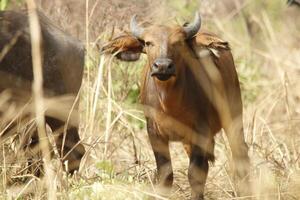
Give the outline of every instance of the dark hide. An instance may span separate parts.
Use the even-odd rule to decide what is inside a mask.
[[[78,169],[80,161],[85,151],[83,146],[80,142],[78,131],[78,114],[72,114],[70,121],[75,122],[67,127],[65,144],[62,148],[63,138],[63,129],[72,105],[76,111],[79,105],[74,100],[78,93],[82,82],[84,63],[84,49],[82,44],[77,40],[73,38],[54,25],[46,16],[39,12],[38,15],[41,28],[42,40],[42,59],[44,95],[48,98],[56,98],[67,95],[72,97],[70,101],[65,101],[61,106],[55,104],[46,110],[46,122],[54,132],[58,131],[61,133],[56,136],[56,144],[63,160],[68,160],[70,173]],[[11,104],[17,105],[20,108],[30,101],[33,76],[30,34],[28,20],[28,16],[26,11],[2,11],[0,14],[0,77],[0,92],[7,92],[10,96],[9,100]],[[38,141],[36,131],[29,138],[30,143],[29,146],[33,148]],[[15,130],[12,125],[5,130],[1,138],[2,142],[9,131]],[[32,108],[29,112],[18,118],[21,120],[33,114]],[[2,116],[6,114],[3,110]]]

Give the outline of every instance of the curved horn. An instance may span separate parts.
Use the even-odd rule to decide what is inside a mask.
[[[134,15],[131,19],[130,25],[130,29],[133,35],[138,38],[141,38],[142,34],[143,34],[144,28],[140,27],[137,22],[136,19],[137,15]]]
[[[196,12],[195,17],[193,22],[184,27],[183,28],[187,36],[187,38],[190,38],[197,34],[197,33],[199,30],[201,26],[201,18],[198,12]]]

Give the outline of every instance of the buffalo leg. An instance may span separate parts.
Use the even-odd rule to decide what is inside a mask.
[[[173,183],[173,173],[170,155],[168,141],[159,136],[155,125],[152,120],[147,119],[147,128],[150,141],[154,154],[156,162],[157,168],[157,178],[159,187],[162,187],[159,189],[165,189],[169,190],[171,187]]]
[[[229,126],[225,128],[225,132],[226,132],[232,153],[232,157],[234,166],[234,176],[236,183],[238,195],[246,195],[251,193],[251,188],[249,184],[249,175],[250,163],[248,155],[248,147],[245,141],[243,127],[243,125],[241,117],[236,117],[233,121]]]
[[[204,199],[204,189],[208,172],[209,167],[207,153],[199,147],[195,145],[192,145],[191,149],[190,158],[190,162],[188,170],[188,177],[192,190],[192,199],[195,200],[200,200]]]
[[[80,142],[79,134],[78,133],[78,129],[75,127],[71,126],[67,128],[65,140],[63,145],[64,135],[65,134],[61,133],[60,134],[56,140],[56,144],[58,149],[62,153],[61,157],[64,158],[63,161],[68,161],[68,169],[70,173],[73,173],[74,171],[79,169],[80,162],[85,152],[85,150],[83,146]],[[53,132],[55,132],[64,127],[65,123],[64,122],[54,118],[50,117],[46,117],[46,122],[51,128]]]

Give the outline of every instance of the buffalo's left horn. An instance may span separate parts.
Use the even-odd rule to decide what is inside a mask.
[[[141,38],[142,34],[143,34],[144,28],[140,27],[137,22],[136,19],[137,15],[135,15],[131,18],[130,27],[131,32],[135,37],[140,38]]]
[[[186,34],[187,38],[190,38],[197,34],[197,33],[199,30],[201,26],[201,18],[198,12],[196,12],[195,17],[193,22],[184,27],[183,28]]]

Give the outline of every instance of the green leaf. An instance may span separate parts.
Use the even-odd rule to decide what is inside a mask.
[[[0,0],[0,10],[5,10],[8,5],[9,1],[10,0]]]

